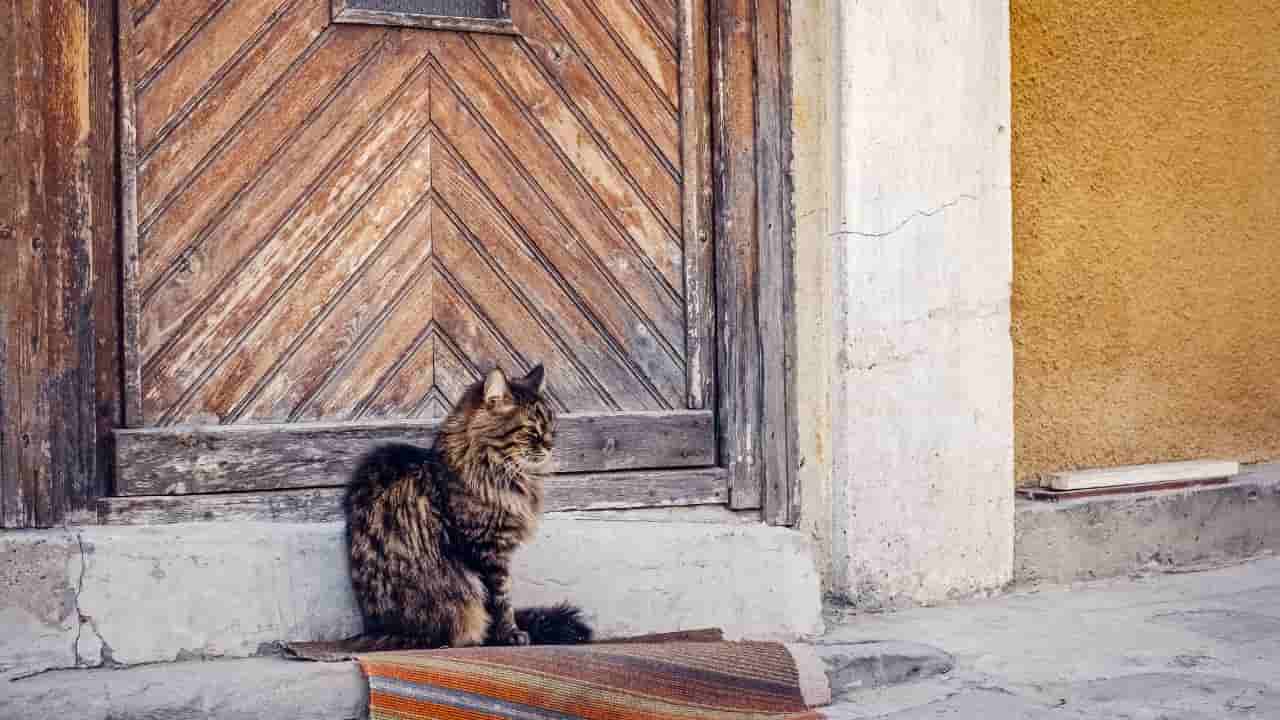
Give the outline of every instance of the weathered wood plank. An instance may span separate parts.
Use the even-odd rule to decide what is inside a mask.
[[[513,288],[504,284],[504,274],[512,269],[488,262],[481,255],[485,242],[461,225],[466,221],[465,207],[461,212],[443,211],[433,208],[436,212],[432,223],[435,252],[449,280],[455,283],[460,297],[468,301],[471,311],[489,327],[508,347],[517,348],[524,365],[531,366],[537,362],[544,362],[548,369],[548,392],[569,408],[607,410],[609,406],[591,373],[581,371],[570,358],[571,349],[565,341],[537,319],[530,306],[513,297]],[[472,355],[473,362],[481,362],[485,356]],[[613,385],[613,377],[598,378]],[[597,369],[596,376],[603,374]]]
[[[21,133],[18,83],[20,63],[24,62],[17,4],[7,3],[0,7],[0,302],[0,422],[0,528],[24,527],[35,518],[27,496],[32,493],[29,469],[34,459],[29,444],[23,441],[24,406],[21,390],[30,384],[25,368],[33,362],[30,331],[34,323],[32,303],[33,285],[38,279],[32,272],[28,231],[23,225],[30,223],[29,196],[25,188],[29,171],[24,168],[25,159],[19,142],[26,133]],[[26,247],[20,247],[20,240],[27,242]]]
[[[126,57],[131,66],[130,71],[135,78],[140,79],[154,74],[161,61],[174,54],[176,45],[189,39],[198,26],[225,4],[228,0],[164,0],[153,7],[137,24],[133,54]],[[132,25],[136,11],[155,0],[133,0],[129,13],[122,13],[120,17]]]
[[[791,391],[794,386],[789,375],[793,363],[794,313],[793,260],[789,160],[790,130],[788,88],[784,87],[785,44],[782,26],[785,0],[755,0],[756,132],[756,222],[759,247],[758,302],[763,426],[761,430],[761,449],[764,466],[763,508],[765,521],[777,525],[794,524],[793,510],[798,494],[793,492],[797,466]]]
[[[436,370],[436,378],[435,385],[446,411],[458,403],[468,388],[483,377],[483,370],[471,364],[453,343],[451,338],[438,336],[436,340],[433,359]]]
[[[419,373],[427,368],[420,366],[405,366],[414,359],[415,349],[423,341],[433,319],[438,317],[435,285],[438,281],[431,258],[427,258],[415,267],[414,274],[405,284],[398,295],[401,299],[389,306],[387,316],[355,352],[350,352],[321,375],[313,375],[307,382],[304,393],[298,395],[302,400],[291,414],[291,421],[313,421],[338,417],[352,419],[363,416],[377,399],[380,389],[394,378],[387,376],[400,372]],[[427,207],[419,216],[422,227],[429,227],[433,212]]]
[[[331,28],[293,65],[283,80],[273,85],[242,124],[237,125],[233,134],[220,143],[214,156],[180,188],[172,200],[140,218],[140,234],[145,246],[143,257],[144,301],[149,303],[176,270],[185,270],[192,254],[227,211],[237,205],[271,167],[278,154],[295,146],[300,134],[317,124],[317,109],[325,109],[350,82],[352,71],[366,67],[379,47],[379,38],[368,33],[334,33]],[[145,112],[140,97],[138,112]]]
[[[473,42],[495,78],[518,99],[531,118],[531,129],[541,132],[549,142],[558,146],[562,155],[569,157],[622,234],[627,238],[641,262],[652,263],[672,287],[680,288],[683,257],[681,242],[675,227],[678,223],[678,197],[673,186],[671,196],[663,198],[663,209],[657,206],[627,171],[626,161],[613,153],[597,132],[556,89],[518,44],[495,38],[479,38]]]
[[[99,521],[109,525],[148,525],[214,521],[337,522],[343,519],[341,507],[342,488],[334,487],[259,493],[109,498],[99,502]],[[726,472],[718,468],[710,469],[562,475],[547,478],[544,511],[597,510],[723,504],[727,497]]]
[[[564,52],[564,48],[571,40],[538,3],[517,3],[512,10],[525,41],[519,48],[536,59],[545,75],[561,88],[588,121],[589,125],[605,139],[606,143],[626,164],[628,171],[636,177],[638,183],[664,207],[678,208],[681,168],[666,158],[661,150],[643,133],[637,132],[627,123],[619,121],[619,109],[611,96],[610,89],[580,54]]]
[[[784,262],[782,268],[784,275],[783,320],[785,360],[785,380],[787,389],[786,422],[788,437],[788,460],[789,473],[787,479],[788,524],[794,526],[801,522],[802,495],[800,481],[801,454],[799,432],[798,362],[796,356],[799,351],[796,299],[796,258],[797,226],[794,174],[795,170],[793,121],[795,114],[792,44],[792,0],[775,0],[778,6],[780,55],[778,66],[780,81],[781,150],[784,185],[781,193],[783,205],[781,234],[784,240]]]
[[[619,353],[611,353],[607,337],[593,325],[591,310],[574,301],[524,246],[509,225],[500,219],[500,213],[455,159],[441,154],[436,162],[441,222],[433,225],[439,237],[457,240],[440,246],[440,258],[470,297],[476,298],[487,317],[497,314],[511,314],[515,323],[494,317],[497,331],[515,334],[524,355],[551,363],[549,377],[555,396],[576,410],[607,409],[621,407],[640,410],[663,408]],[[458,330],[450,330],[450,336],[463,343]],[[498,282],[491,282],[484,274],[486,267]],[[490,356],[470,355],[477,362]],[[535,336],[525,343],[529,333]]]
[[[670,109],[677,107],[679,100],[678,64],[674,62],[677,53],[662,41],[661,36],[638,8],[628,0],[614,1],[585,4],[622,52],[627,62],[635,67],[657,94],[663,97]]]
[[[680,17],[682,9],[676,8],[671,0],[631,0],[652,25],[667,46],[674,49],[679,47],[678,33],[682,21]],[[684,0],[680,0],[680,4],[684,5]]]
[[[758,323],[759,241],[756,230],[757,194],[755,158],[754,28],[753,0],[712,0],[713,109],[716,159],[717,235],[716,262],[718,322],[720,435],[722,465],[729,470],[732,506],[737,509],[760,508],[765,468],[760,436],[766,420],[761,400],[762,364],[762,340]]]
[[[341,485],[359,457],[379,442],[398,441],[430,445],[439,424],[436,420],[373,423],[330,423],[123,430],[116,434],[116,476],[120,495],[158,495],[280,489]],[[566,415],[561,420],[557,431],[555,460],[564,472],[589,472],[706,466],[715,463],[713,420],[710,412],[665,412],[661,413],[590,414]]]
[[[518,29],[510,19],[496,18],[476,18],[450,17],[380,10],[373,10],[347,6],[344,0],[333,0],[334,13],[332,17],[333,23],[404,27],[445,31],[487,33],[510,35],[518,34]]]
[[[139,77],[138,145],[145,153],[168,124],[169,120],[185,106],[198,101],[221,73],[242,56],[254,36],[263,32],[278,19],[279,6],[288,0],[257,0],[253,2],[230,2],[208,22],[197,27],[193,36],[172,59],[162,63],[154,77]]]
[[[234,127],[246,117],[269,90],[312,45],[328,25],[328,9],[314,2],[304,1],[286,5],[281,15],[239,60],[225,72],[199,101],[185,104],[183,113],[169,122],[175,125],[149,146],[139,171],[140,213],[147,218],[161,205],[169,201],[172,194],[209,160],[217,145],[228,140]]]
[[[391,369],[380,378],[375,390],[365,395],[368,399],[362,403],[357,419],[374,421],[406,418],[436,417],[428,414],[432,403],[429,397],[440,392],[435,389],[442,369],[436,364],[436,352],[439,330],[433,321],[426,330],[421,329],[398,359],[389,365]],[[427,291],[433,280],[431,270],[423,272],[425,287],[415,287],[414,292]]]
[[[184,401],[197,382],[203,382],[227,353],[232,352],[266,307],[296,280],[296,274],[316,253],[331,245],[387,171],[395,167],[409,140],[418,136],[426,121],[427,94],[423,83],[417,96],[405,90],[423,75],[413,72],[429,38],[409,34],[394,50],[361,58],[349,79],[332,89],[336,94],[283,148],[214,228],[191,249],[191,271],[169,277],[144,309],[143,339],[147,357],[144,400],[156,423],[197,422],[205,410]],[[308,62],[303,73],[316,66]]]
[[[457,37],[441,37],[439,56],[443,75],[457,91],[455,95],[474,111],[510,155],[545,193],[551,210],[559,216],[597,260],[608,259],[603,270],[608,280],[624,290],[623,300],[634,305],[652,327],[653,341],[677,348],[683,343],[683,305],[666,279],[635,254],[635,248],[607,216],[572,160],[557,151],[554,145],[543,140],[536,131],[537,119],[525,116],[525,108],[513,101],[495,80],[472,45]],[[448,102],[448,93],[439,93],[441,113]],[[645,243],[668,241],[663,238],[642,238]],[[454,140],[455,148],[466,143],[465,139]],[[660,361],[657,353],[652,353],[653,361]],[[677,374],[683,386],[683,370]]]
[[[684,173],[683,200],[683,221],[686,321],[685,355],[687,370],[687,402],[690,409],[710,408],[714,401],[715,357],[715,300],[713,271],[715,260],[712,184],[710,93],[711,83],[706,0],[682,0],[680,22],[682,164]]]
[[[655,143],[669,164],[676,166],[679,161],[679,131],[675,103],[662,95],[648,83],[637,68],[626,61],[621,50],[586,5],[575,0],[530,0],[539,4],[563,31],[563,36],[571,51],[582,59],[608,90],[620,110],[619,121],[625,120]]]
[[[131,0],[117,0],[117,87],[118,117],[117,132],[119,151],[118,159],[120,179],[119,211],[121,270],[121,358],[123,379],[122,398],[124,427],[142,427],[145,423],[142,400],[140,327],[141,309],[141,262],[139,240],[139,207],[135,75],[134,65],[128,60],[134,56],[134,26]]]
[[[346,374],[350,381],[372,383],[384,368],[392,365],[405,354],[401,343],[410,343],[430,314],[430,285],[423,268],[431,254],[430,208],[419,206],[397,227],[390,228],[392,245],[328,316],[322,318],[305,344],[272,361],[278,363],[262,389],[246,398],[247,406],[239,416],[256,422],[292,419],[308,399],[315,397],[354,356],[358,359],[390,352],[392,357],[380,357],[378,364]],[[329,396],[344,403],[330,417],[349,416],[372,390],[344,386]],[[393,324],[402,307],[415,323],[407,329]],[[395,403],[382,418],[403,417],[404,403]],[[420,366],[412,366],[410,374],[420,376]],[[431,376],[427,373],[424,382],[431,383]]]
[[[123,425],[122,345],[121,324],[122,290],[120,242],[118,232],[118,194],[116,19],[116,0],[89,0],[90,26],[89,68],[90,76],[90,168],[92,203],[92,259],[95,356],[94,386],[96,414],[96,443],[94,471],[84,493],[70,497],[69,512],[73,515],[96,511],[96,501],[111,489],[111,432]]]
[[[85,3],[15,3],[7,5],[0,28],[0,84],[6,94],[0,108],[0,187],[6,188],[0,206],[0,457],[0,527],[48,527],[62,523],[73,500],[81,507],[93,492],[96,436],[92,239],[90,55],[90,19]]]
[[[399,151],[385,174],[329,238],[310,253],[271,267],[285,279],[281,289],[257,309],[256,317],[240,319],[241,335],[226,345],[229,353],[221,358],[206,382],[195,384],[186,406],[217,414],[229,423],[242,417],[242,402],[252,398],[256,384],[266,379],[277,362],[297,352],[327,313],[342,304],[355,304],[349,293],[364,274],[372,270],[385,248],[388,236],[422,210],[420,199],[430,186],[430,149],[426,134],[427,84],[425,76],[407,87],[405,109],[388,117],[387,130],[373,133],[367,146]],[[254,271],[235,276],[223,296],[236,299],[257,292],[264,280]],[[354,184],[364,180],[359,174],[367,165],[353,165],[350,175],[333,177],[334,185]]]
[[[438,155],[436,188],[447,200],[463,210],[474,207],[492,208],[503,214],[500,224],[492,211],[480,213],[479,222],[489,224],[504,239],[513,235],[504,228],[519,232],[529,250],[517,248],[513,242],[494,243],[496,251],[523,268],[512,276],[529,285],[534,295],[550,309],[553,305],[568,335],[582,339],[579,355],[599,355],[602,372],[607,372],[617,359],[639,365],[639,374],[652,382],[654,398],[674,406],[683,395],[684,373],[670,358],[660,354],[655,334],[642,309],[627,300],[625,289],[600,261],[599,253],[612,260],[625,251],[602,243],[591,223],[579,215],[574,221],[549,206],[550,198],[487,133],[446,79],[441,78],[432,117],[446,146]],[[610,389],[620,402],[631,396],[641,409],[651,402],[641,399],[647,390],[631,380]],[[680,306],[656,296],[657,290],[648,294],[668,309],[680,338],[683,333]],[[440,179],[447,173],[474,178],[474,182],[462,183]],[[470,186],[488,197],[465,197]],[[618,358],[610,361],[609,348],[617,348]],[[588,329],[577,319],[579,315],[593,327]],[[593,329],[600,339],[592,340]]]

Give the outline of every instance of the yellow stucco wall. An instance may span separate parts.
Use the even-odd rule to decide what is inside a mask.
[[[1051,470],[1207,457],[1253,460],[1280,457],[1280,0],[1012,0],[1014,221],[1015,268],[1014,299],[1016,473],[1021,482]]]

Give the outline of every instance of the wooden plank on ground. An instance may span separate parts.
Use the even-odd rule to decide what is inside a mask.
[[[1016,492],[1018,496],[1031,500],[1057,502],[1074,499],[1117,496],[1153,492],[1167,492],[1230,484],[1231,478],[1222,478],[1191,480],[1090,488],[1075,490],[1058,490],[1035,487],[1018,488]]]
[[[116,433],[115,469],[118,495],[164,495],[254,491],[343,485],[360,456],[379,443],[397,441],[429,446],[440,423],[436,420],[285,424],[123,430]],[[555,458],[562,472],[593,472],[707,466],[716,463],[712,413],[698,410],[669,412],[613,413],[565,415],[557,425]]]
[[[1199,460],[1194,461],[1159,463],[1055,473],[1048,477],[1043,485],[1054,490],[1067,491],[1106,487],[1135,486],[1229,478],[1240,473],[1240,464],[1234,461]]]
[[[99,522],[110,525],[146,525],[217,521],[328,522],[341,520],[342,488],[311,488],[262,493],[236,493],[205,495],[131,497],[108,498],[99,502]],[[544,511],[592,510],[724,504],[728,498],[727,474],[720,468],[706,469],[562,475],[547,478]]]

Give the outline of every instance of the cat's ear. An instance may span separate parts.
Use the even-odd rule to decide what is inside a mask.
[[[491,408],[503,402],[509,395],[509,388],[507,378],[500,368],[496,368],[487,375],[484,387],[484,398],[486,405]]]
[[[545,372],[543,364],[539,363],[528,373],[522,381],[523,385],[533,390],[539,394],[543,393],[545,386]]]

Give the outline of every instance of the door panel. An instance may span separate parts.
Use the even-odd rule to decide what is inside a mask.
[[[651,412],[649,422],[707,435],[696,446],[714,445],[714,428],[679,413],[709,406],[711,336],[707,43],[702,2],[528,0],[509,3],[515,35],[333,23],[328,0],[122,0],[122,46],[137,162],[126,151],[126,234],[136,245],[136,263],[126,270],[137,304],[128,310],[138,339],[129,349],[136,427],[399,421],[440,417],[467,386],[496,364],[515,372],[546,362],[550,396],[563,413],[603,417]],[[577,472],[608,469],[609,463],[588,453],[574,461]],[[698,452],[685,465],[714,464],[714,453]]]

